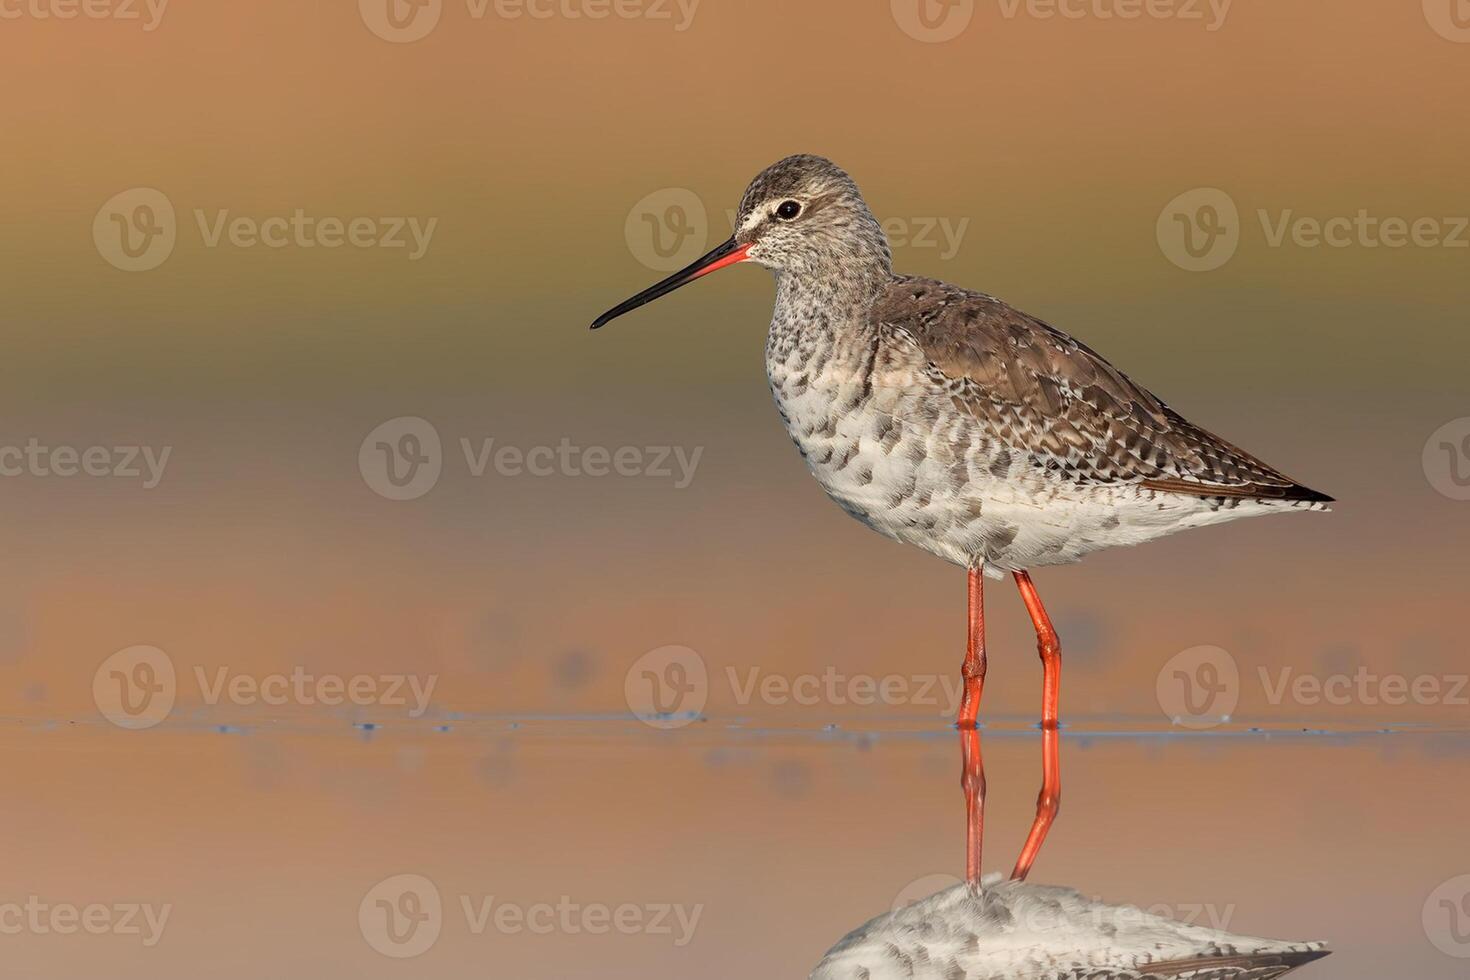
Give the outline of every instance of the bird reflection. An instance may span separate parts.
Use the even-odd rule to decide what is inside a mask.
[[[838,942],[811,974],[811,980],[1274,980],[1329,953],[1321,942],[1286,942],[1233,934],[1152,914],[1132,906],[1108,904],[1066,887],[1030,884],[1025,880],[1057,815],[1060,796],[1060,738],[1055,725],[1043,728],[1043,775],[1036,816],[1011,876],[981,875],[985,779],[979,730],[961,729],[962,784],[966,802],[966,881],[868,921]]]

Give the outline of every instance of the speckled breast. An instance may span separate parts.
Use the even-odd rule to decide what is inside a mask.
[[[999,559],[1001,549],[1016,533],[988,515],[985,501],[1003,490],[996,474],[1008,475],[1011,462],[1003,449],[994,454],[978,441],[974,423],[945,417],[940,397],[904,380],[914,378],[913,366],[890,364],[880,344],[813,343],[800,337],[783,342],[774,330],[767,351],[767,373],[774,399],[792,438],[819,484],[845,511],[881,533],[960,564]]]

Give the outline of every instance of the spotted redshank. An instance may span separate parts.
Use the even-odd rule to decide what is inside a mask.
[[[1084,344],[991,296],[931,279],[895,274],[886,236],[849,175],[825,158],[798,154],[761,171],[744,192],[732,237],[688,266],[596,318],[593,329],[720,268],[750,260],[773,270],[778,289],[765,352],[768,381],[787,429],[819,484],[844,510],[873,529],[964,567],[968,570],[968,633],[958,725],[975,727],[986,664],[982,578],[1012,573],[1036,631],[1043,668],[1042,726],[1057,727],[1061,645],[1029,573],[1032,568],[1075,561],[1101,548],[1145,542],[1181,530],[1266,514],[1325,509],[1332,498],[1305,487],[1179,415]],[[1043,790],[1042,803],[1054,813],[1058,794]]]
[[[1285,942],[1232,934],[1085,897],[1074,889],[1000,880],[996,874],[979,891],[961,884],[879,917],[850,933],[830,950],[811,975],[811,980],[1184,980],[1274,980],[1329,954],[1322,942]]]

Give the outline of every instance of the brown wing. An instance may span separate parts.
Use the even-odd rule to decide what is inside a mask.
[[[1277,980],[1301,966],[1329,955],[1329,950],[1317,949],[1292,952],[1193,957],[1188,959],[1151,964],[1143,969],[1144,977],[1177,980]]]
[[[875,315],[894,335],[912,342],[929,362],[935,383],[944,387],[958,407],[986,422],[1005,446],[1027,453],[1040,465],[1086,483],[1133,483],[1154,489],[1192,495],[1327,501],[1331,498],[1302,486],[1254,457],[1188,421],[1080,342],[992,297],[927,279],[897,279],[877,304]]]

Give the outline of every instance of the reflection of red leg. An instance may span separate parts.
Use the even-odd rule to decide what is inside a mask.
[[[981,864],[986,784],[981,753],[980,732],[972,726],[960,730],[962,753],[962,786],[966,800],[966,881],[973,886],[978,886],[981,879]]]
[[[968,574],[968,629],[966,655],[962,667],[963,691],[956,724],[962,729],[975,728],[987,665],[984,636],[983,590],[983,573],[977,568],[970,568]]]
[[[1042,729],[1043,733],[1043,785],[1038,799],[1036,816],[1012,875],[1016,879],[1023,879],[1027,876],[1058,813],[1060,801],[1059,740],[1058,726],[1060,670],[1060,643],[1028,573],[1019,570],[1014,575],[1023,600],[1032,619],[1038,638],[1038,650],[1043,663]]]
[[[1025,880],[1059,811],[1060,796],[1059,745],[1059,729],[1054,725],[1044,725],[1042,730],[1043,736],[1043,785],[1038,799],[1036,816],[1012,874],[1012,879]]]
[[[1014,575],[1020,593],[1032,620],[1037,634],[1039,653],[1043,663],[1044,674],[1043,687],[1042,726],[1054,726],[1058,723],[1060,671],[1060,642],[1028,573],[1024,571],[1016,571]]]

